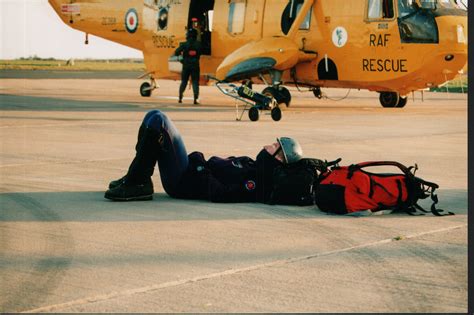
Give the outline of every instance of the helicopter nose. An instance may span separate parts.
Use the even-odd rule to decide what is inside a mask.
[[[456,55],[467,56],[468,37],[467,18],[459,16],[456,17],[452,16],[446,17],[438,18],[437,21],[439,25],[440,32],[439,37],[439,43],[449,54],[446,55],[446,61],[452,61]]]

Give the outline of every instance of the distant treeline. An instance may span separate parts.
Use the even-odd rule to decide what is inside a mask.
[[[82,58],[72,58],[68,60],[72,60],[77,61],[94,62],[115,63],[143,63],[143,59],[141,58],[132,58],[110,59],[104,59]],[[15,60],[24,61],[68,61],[63,59],[49,58],[43,58],[36,56],[31,56],[29,57],[23,57],[15,59]]]

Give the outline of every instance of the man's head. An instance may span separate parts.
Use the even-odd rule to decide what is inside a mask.
[[[287,164],[294,163],[298,161],[303,158],[303,152],[301,147],[299,143],[295,140],[291,138],[285,137],[280,137],[282,138],[277,138],[277,142],[273,144],[265,146],[264,147],[265,150],[276,159],[282,162]]]

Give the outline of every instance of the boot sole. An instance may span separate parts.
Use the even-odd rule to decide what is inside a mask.
[[[148,195],[129,197],[114,197],[105,195],[104,197],[107,199],[114,201],[148,201],[153,199],[153,194],[149,195]]]

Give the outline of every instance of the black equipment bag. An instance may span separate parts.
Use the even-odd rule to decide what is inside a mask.
[[[291,205],[306,206],[314,204],[314,188],[318,181],[319,174],[327,171],[328,167],[335,164],[341,160],[331,162],[323,161],[318,159],[304,158],[297,162],[289,164],[283,164],[275,168],[273,175],[273,187],[269,202],[269,204]]]

